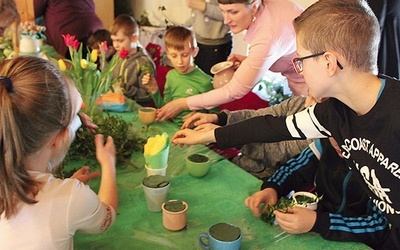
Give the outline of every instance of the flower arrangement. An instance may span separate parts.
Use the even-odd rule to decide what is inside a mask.
[[[100,66],[98,66],[96,62],[98,59],[98,51],[94,49],[83,59],[82,52],[82,44],[71,35],[63,35],[64,42],[69,49],[71,60],[65,59],[59,59],[58,62],[59,69],[71,78],[82,97],[85,107],[85,113],[95,120],[99,118],[96,112],[97,107],[97,103],[102,94],[106,93],[119,78],[112,79],[111,73],[112,71],[120,60],[124,60],[128,55],[130,51],[123,49],[118,53],[115,54],[106,66],[106,52],[108,48],[107,43],[103,42],[100,47]]]
[[[13,53],[12,39],[10,38],[0,37],[0,60],[3,60],[11,57]]]
[[[46,30],[46,27],[44,26],[37,25],[28,21],[21,23],[20,24],[20,29],[21,35],[32,36],[33,36],[37,39],[45,39],[44,31]]]

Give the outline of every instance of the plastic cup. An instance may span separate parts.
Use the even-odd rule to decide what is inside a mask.
[[[145,164],[146,173],[147,171],[147,176],[155,175],[166,176],[166,171],[167,167],[161,169],[157,169],[151,168],[146,165]]]
[[[161,206],[164,202],[166,199],[170,185],[170,181],[164,176],[157,175],[153,175],[143,179],[142,184],[145,196],[147,208],[151,211],[153,212],[157,212],[161,211]],[[154,182],[149,182],[152,181]]]

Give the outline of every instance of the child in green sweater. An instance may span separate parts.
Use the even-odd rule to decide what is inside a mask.
[[[176,26],[168,29],[165,35],[164,40],[166,48],[166,53],[174,68],[167,73],[163,96],[160,92],[155,78],[147,74],[142,78],[142,82],[149,92],[150,92],[155,103],[158,108],[173,100],[184,97],[200,94],[209,91],[213,89],[212,78],[206,74],[194,64],[194,58],[197,54],[199,49],[197,46],[194,34],[190,29],[180,26]],[[190,110],[185,110],[178,115],[172,121],[180,126],[182,125],[184,117],[190,113]]]

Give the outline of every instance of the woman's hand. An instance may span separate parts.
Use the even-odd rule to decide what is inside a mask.
[[[153,77],[148,73],[142,77],[142,84],[143,84],[150,94],[154,94],[159,90],[158,85],[154,77]]]
[[[205,144],[213,142],[215,142],[214,130],[204,131],[196,131],[189,129],[183,129],[185,130],[180,130],[173,135],[171,142],[175,145],[180,145],[181,147],[184,145],[188,145]]]
[[[268,205],[275,205],[278,199],[277,194],[277,193],[274,189],[270,188],[266,188],[253,194],[253,195],[245,199],[245,205],[252,211],[254,216],[259,217],[264,213],[267,208]],[[264,205],[263,209],[260,208],[263,203]]]
[[[216,123],[218,122],[218,118],[217,114],[196,113],[195,113],[194,114],[188,117],[185,116],[183,119],[184,121],[183,126],[182,124],[181,129],[189,128],[193,126],[197,126],[196,127],[202,124],[209,123]]]
[[[236,70],[240,65],[247,57],[242,55],[236,54],[232,54],[228,57],[228,61],[232,61],[234,64],[234,69]]]
[[[171,119],[175,117],[179,114],[184,110],[188,108],[186,101],[186,98],[181,98],[172,101],[166,104],[161,108],[157,110],[156,119],[158,121],[162,121]]]
[[[88,166],[84,166],[74,173],[70,178],[74,178],[79,180],[80,181],[85,183],[86,182],[92,179],[97,178],[101,175],[100,171],[90,172],[90,167]]]
[[[300,207],[294,207],[288,209],[286,213],[275,210],[274,213],[277,221],[282,229],[287,232],[293,234],[298,234],[308,232],[310,231],[316,222],[317,214],[315,211],[306,208]]]

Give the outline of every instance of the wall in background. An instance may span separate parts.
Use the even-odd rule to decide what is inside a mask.
[[[164,18],[165,20],[166,16],[172,23],[177,24],[182,24],[189,18],[190,14],[190,9],[186,7],[185,0],[154,0],[150,1],[146,0],[132,0],[133,9],[135,19],[140,20],[141,15],[146,12],[151,23],[156,26],[165,26]],[[243,40],[243,34],[234,35],[234,44],[232,53],[247,55],[247,44]],[[317,1],[315,0],[292,0],[305,8]],[[166,10],[161,12],[159,9],[162,6],[164,6]],[[166,14],[164,16],[163,12]]]

